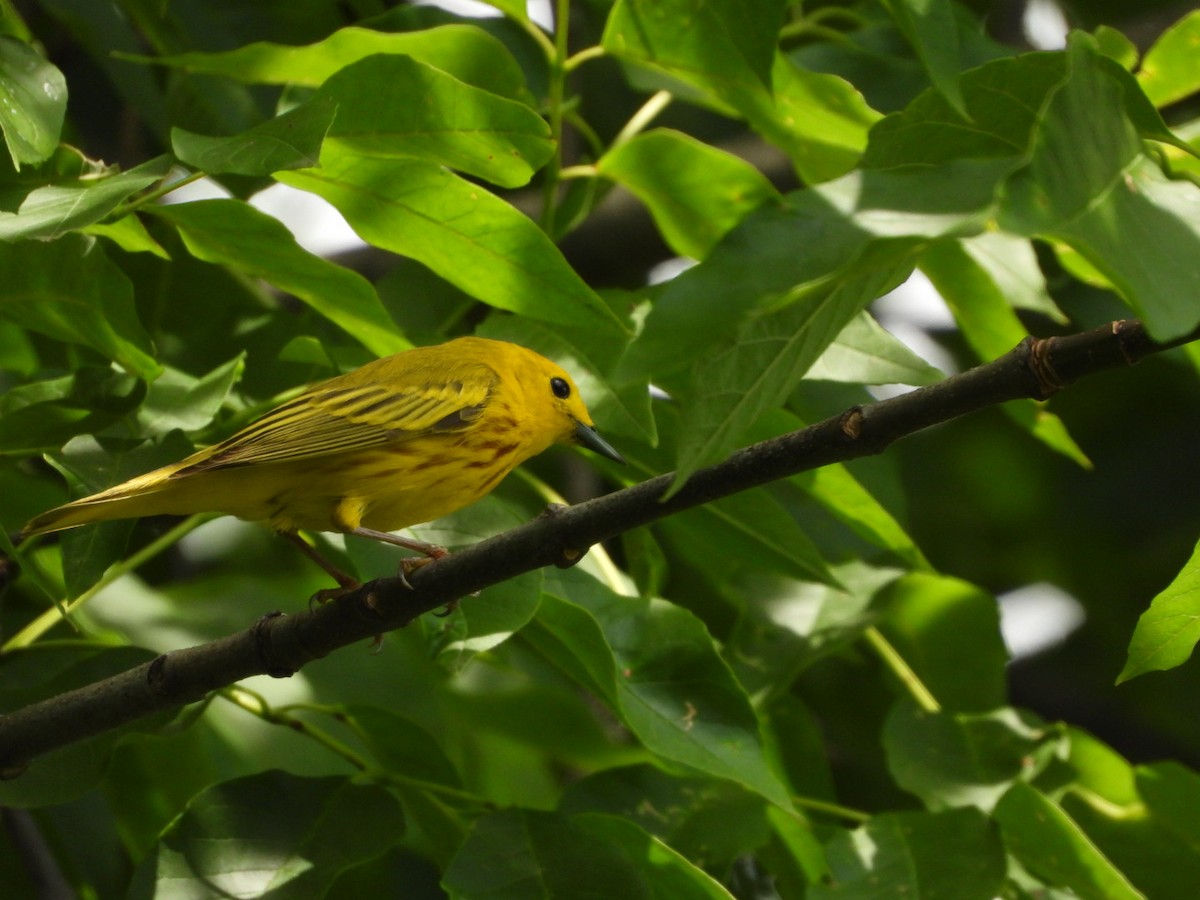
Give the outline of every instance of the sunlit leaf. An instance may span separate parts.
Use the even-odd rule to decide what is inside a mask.
[[[1200,90],[1200,76],[1195,65],[1195,52],[1197,43],[1200,39],[1200,11],[1193,10],[1163,32],[1143,57],[1137,80],[1149,99],[1159,108],[1183,100]]]
[[[67,84],[62,72],[29,45],[6,34],[0,36],[0,128],[14,167],[19,168],[22,164],[39,163],[51,156],[58,144],[67,105]]]
[[[1123,110],[1126,91],[1085,40],[1073,38],[1069,53],[1070,73],[1062,88],[1055,92],[1039,128],[1030,163],[1009,180],[1002,225],[1015,233],[1040,234],[1060,239],[1078,251],[1116,286],[1157,338],[1168,339],[1189,331],[1200,319],[1200,310],[1178,287],[1195,277],[1187,261],[1200,254],[1200,188],[1187,181],[1170,181],[1144,152],[1138,130]]]
[[[650,751],[710,775],[734,781],[785,808],[791,808],[786,790],[766,761],[757,719],[743,690],[716,651],[702,624],[685,610],[662,601],[649,601],[612,594],[591,578],[559,576],[560,585],[550,584],[534,627],[524,632],[541,650],[610,702],[624,723]]]
[[[285,183],[318,194],[335,205],[364,239],[382,248],[417,259],[451,283],[488,304],[539,319],[620,333],[624,328],[617,318],[568,265],[561,253],[529,218],[479,186],[465,181],[441,167],[426,163],[367,159],[353,155],[326,154],[319,169],[280,173],[276,177]]]
[[[778,29],[782,20],[784,4],[776,0],[757,6],[753,15],[748,15],[739,3],[722,0],[711,2],[696,0],[620,0],[609,15],[603,40],[605,48],[616,55],[684,73],[702,82],[726,82],[738,85],[752,84],[771,85],[770,75]]]
[[[870,314],[864,311],[852,318],[807,371],[805,380],[824,380],[857,384],[899,384],[919,386],[935,383],[945,376],[942,372],[919,356],[882,327]]]
[[[718,461],[740,443],[746,430],[764,413],[781,405],[813,364],[851,320],[865,305],[905,280],[912,266],[903,246],[893,246],[873,255],[875,262],[856,278],[846,278],[835,290],[817,292],[775,314],[748,320],[732,340],[694,369],[693,384],[684,407],[685,434],[681,437],[674,489],[678,489],[690,475],[702,466]]]
[[[1043,770],[1065,742],[1055,731],[1009,707],[982,714],[925,713],[910,702],[900,702],[893,709],[885,725],[884,742],[890,771],[900,786],[920,797],[929,809],[941,809],[972,805],[989,814],[1000,798],[1016,780],[1029,781]]]
[[[1191,557],[1168,586],[1153,598],[1149,607],[1140,617],[1130,642],[1127,660],[1118,678],[1118,683],[1148,672],[1173,668],[1186,662],[1200,638],[1200,545],[1196,545]]]
[[[319,96],[241,134],[230,137],[210,137],[191,133],[179,128],[172,129],[172,147],[175,154],[182,162],[210,174],[235,174],[251,176],[264,176],[280,170],[307,167],[317,164],[322,143],[335,115],[342,113],[334,99]]]
[[[303,898],[320,896],[337,875],[350,866],[378,855],[402,837],[402,822],[396,800],[381,787],[355,784],[342,777],[305,778],[278,771],[269,771],[212,786],[191,800],[186,811],[167,829],[154,853],[144,860],[134,878],[132,897],[161,896],[164,889],[205,893],[214,891],[231,896],[269,896],[277,898]]]
[[[275,219],[240,201],[229,199],[217,199],[155,207],[152,213],[175,224],[192,254],[205,261],[227,265],[272,284],[295,295],[380,356],[397,352],[410,346],[392,322],[369,283],[356,273],[315,256],[302,249],[285,227]]]
[[[110,213],[121,202],[162,178],[169,170],[169,157],[163,156],[141,164],[123,173],[97,178],[72,178],[15,195],[12,187],[0,188],[0,243],[25,238],[55,238],[73,230],[98,222]]]
[[[998,608],[993,597],[971,584],[951,577],[915,571],[892,583],[887,590],[887,613],[882,627],[917,674],[947,710],[955,711],[987,711],[1003,705],[1005,697],[1004,665],[1008,657],[1000,633]]]
[[[964,101],[957,79],[959,71],[963,68],[958,41],[958,28],[950,0],[885,0],[885,5],[893,16],[900,30],[913,47],[935,87],[961,114],[965,114]]]
[[[990,900],[999,894],[1005,873],[1004,852],[993,828],[980,812],[971,808],[934,813],[889,813],[873,817],[871,821],[853,832],[840,832],[826,847],[830,870],[829,882],[811,886],[809,896],[815,900],[846,897],[879,900],[899,894],[914,897],[953,897],[959,900]]]
[[[233,388],[240,380],[245,368],[245,354],[241,353],[198,379],[174,369],[167,369],[151,386],[139,411],[138,418],[147,435],[164,435],[173,430],[196,431],[208,426],[219,413]]]
[[[984,362],[1001,357],[1027,337],[1027,332],[1013,309],[1013,303],[1001,285],[968,249],[969,242],[946,242],[933,244],[922,257],[921,267],[952,311],[964,337]],[[1090,467],[1090,462],[1082,450],[1070,436],[1059,418],[1031,399],[1005,403],[1002,408],[1007,415],[1052,449],[1086,467]],[[1031,255],[1033,251],[1026,242],[1019,242]]]
[[[473,25],[451,24],[419,31],[392,33],[354,26],[339,29],[323,40],[303,47],[266,42],[250,43],[225,52],[207,53],[192,52],[160,57],[132,57],[140,61],[183,69],[189,72],[223,76],[250,83],[291,84],[316,87],[337,71],[367,57],[377,54],[402,54],[445,71],[464,82],[512,98],[524,91],[524,78],[517,63],[499,40]]]
[[[324,82],[314,100],[335,106],[337,114],[327,138],[348,152],[371,158],[411,158],[444,165],[506,187],[523,186],[551,155],[553,148],[548,124],[527,106],[462,81],[436,68],[402,55],[374,55],[346,67]],[[388,85],[388,91],[379,92],[378,85]]]
[[[993,814],[1000,828],[1006,848],[1032,873],[1045,880],[1049,885],[1069,889],[1077,896],[1105,897],[1109,900],[1132,900],[1143,896],[1112,863],[1101,853],[1080,828],[1061,808],[1033,787],[1018,782],[1002,797]]]
[[[678,254],[698,259],[703,258],[714,244],[751,209],[776,193],[766,178],[749,164],[679,132],[663,129],[645,133],[613,148],[597,162],[597,171],[627,188],[646,204],[664,237]]]

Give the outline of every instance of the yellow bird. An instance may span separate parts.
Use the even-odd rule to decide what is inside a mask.
[[[556,364],[517,344],[466,336],[437,346],[414,349],[375,361],[307,389],[227,439],[177,462],[38,515],[24,526],[22,538],[100,521],[156,515],[217,512],[266,523],[294,542],[346,588],[357,583],[323,559],[295,534],[300,529],[341,532],[396,544],[437,558],[444,549],[388,533],[438,518],[486,496],[516,466],[556,443],[577,443],[622,463],[621,455],[599,435],[571,377]]]

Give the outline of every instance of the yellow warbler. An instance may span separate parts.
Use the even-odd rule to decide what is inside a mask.
[[[556,443],[577,443],[620,462],[622,458],[598,433],[571,377],[557,365],[523,346],[466,336],[441,345],[398,353],[311,387],[222,442],[199,451],[185,459],[38,515],[23,528],[22,537],[107,520],[164,514],[185,515],[212,511],[265,522],[293,540],[345,587],[355,582],[319,557],[295,535],[298,529],[333,531],[383,540],[438,557],[445,550],[387,532],[436,519],[487,495],[517,465]]]

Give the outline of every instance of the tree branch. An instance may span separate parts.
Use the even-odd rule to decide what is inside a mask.
[[[123,673],[0,717],[0,774],[14,776],[38,756],[159,712],[200,700],[212,691],[253,675],[289,676],[306,664],[339,648],[406,625],[418,616],[527,571],[550,565],[569,566],[577,562],[591,545],[672,514],[814,468],[881,452],[895,440],[961,415],[1019,398],[1045,399],[1083,376],[1136,363],[1145,356],[1200,338],[1200,330],[1168,343],[1153,342],[1138,321],[1120,321],[1081,334],[1043,339],[1028,338],[1003,357],[902,396],[859,407],[800,430],[738,450],[722,463],[697,471],[669,500],[661,499],[674,478],[669,473],[572,507],[555,509],[518,528],[453,553],[414,572],[409,589],[396,577],[378,579],[319,608],[291,615],[271,614],[246,630],[209,643],[168,653]]]

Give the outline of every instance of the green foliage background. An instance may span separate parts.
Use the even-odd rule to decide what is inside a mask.
[[[1170,13],[1146,35],[1091,4],[1061,52],[1020,52],[997,11],[936,0],[806,4],[769,0],[561,0],[550,32],[508,0],[487,20],[369,0],[268,2],[0,1],[0,521],[9,533],[47,507],[162,464],[226,435],[298,386],[391,352],[469,332],[519,341],[574,372],[602,431],[632,462],[624,470],[561,450],[545,455],[479,505],[415,531],[455,547],[520,524],[561,491],[577,498],[674,469],[681,479],[739,446],[870,400],[868,385],[925,385],[943,376],[880,328],[867,307],[919,269],[945,298],[956,327],[937,336],[961,367],[1002,354],[1029,332],[1073,331],[1134,314],[1163,340],[1199,325],[1200,192],[1196,159],[1199,14]],[[1186,662],[1196,641],[1197,436],[1196,352],[1187,350],[1087,382],[1047,404],[1019,403],[918,436],[875,460],[823,469],[631,532],[572,570],[530,573],[389,636],[381,653],[343,651],[286,680],[252,679],[191,708],[62,749],[0,786],[10,843],[0,842],[0,885],[32,896],[35,860],[84,897],[1191,897],[1200,871],[1200,729],[1192,667],[1135,679]],[[0,708],[7,711],[243,627],[270,609],[297,610],[325,582],[285,544],[252,524],[202,518],[94,526],[8,550],[22,565],[0,612]],[[1008,667],[993,593],[1046,580],[1078,597],[1088,618],[1064,647]],[[327,199],[369,247],[335,262],[313,255],[248,199],[277,182]],[[390,550],[320,537],[323,546],[366,577],[395,570]],[[668,282],[646,287],[650,265],[673,255],[698,263]],[[205,174],[225,195],[169,203]]]

